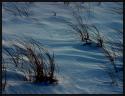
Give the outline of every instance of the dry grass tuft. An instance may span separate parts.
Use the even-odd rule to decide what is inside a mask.
[[[57,83],[57,80],[55,76],[55,63],[54,52],[53,55],[50,55],[49,51],[45,48],[41,47],[41,45],[37,42],[34,40],[32,40],[28,42],[23,41],[19,42],[16,44],[14,44],[12,50],[14,50],[13,53],[9,50],[5,48],[4,49],[9,55],[12,59],[13,62],[12,63],[16,65],[14,66],[20,70],[20,71],[24,73],[28,81],[37,82],[45,82],[50,84],[55,83]]]

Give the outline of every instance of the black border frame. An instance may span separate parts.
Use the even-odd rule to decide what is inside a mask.
[[[124,31],[125,27],[124,25],[125,17],[124,18],[125,11],[124,0],[3,0],[0,2],[1,16],[0,14],[1,18],[1,24],[0,22],[1,26],[0,27],[1,31],[0,40],[1,38],[0,47],[1,45],[0,49],[1,47],[0,53],[1,51],[0,61],[1,65],[0,66],[0,73],[2,74],[2,2],[62,2],[66,1],[67,2],[123,2],[123,94],[62,94],[65,95],[82,95],[80,96],[87,95],[99,95],[97,96],[104,95],[114,95],[112,96],[117,95],[123,96],[125,92],[125,81],[124,83],[125,79],[125,75],[124,77],[125,73],[124,75],[125,71],[125,64],[124,66],[125,60],[125,48],[124,50],[125,44],[125,40],[124,35],[125,35]],[[2,94],[2,76],[1,74],[0,77],[0,81],[1,79],[0,88],[1,89],[0,92],[2,95],[2,96],[7,95],[22,95],[20,96],[25,95],[32,95],[30,94]],[[55,94],[31,94],[34,95],[40,95],[44,96],[49,95],[57,95]],[[61,94],[56,94],[59,95]]]

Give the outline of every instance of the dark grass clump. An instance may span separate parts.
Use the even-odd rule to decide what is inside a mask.
[[[79,6],[74,7],[77,9],[79,9],[79,10],[75,11],[73,11],[73,20],[75,20],[75,22],[71,22],[67,21],[66,22],[68,25],[69,26],[79,35],[81,42],[83,42],[83,43],[88,45],[89,44],[96,43],[96,46],[102,49],[103,50],[103,54],[106,56],[110,63],[108,65],[104,65],[107,69],[106,71],[109,75],[111,78],[113,86],[114,85],[116,84],[117,86],[116,74],[118,71],[116,64],[116,56],[117,58],[115,51],[116,50],[113,50],[111,43],[109,46],[111,47],[106,46],[106,42],[108,41],[109,42],[111,41],[106,37],[108,36],[102,35],[102,33],[98,30],[97,26],[96,26],[92,24],[88,24],[84,21],[86,21],[86,18],[84,18],[79,14],[81,14],[80,12],[80,8],[77,7]],[[98,6],[102,5],[101,4],[100,2]],[[122,31],[118,31],[120,32],[121,35],[122,33]]]
[[[12,50],[14,50],[13,53],[9,50],[4,48],[4,49],[9,55],[12,59],[12,63],[16,65],[14,66],[20,70],[20,71],[24,73],[28,81],[37,82],[44,82],[49,84],[56,83],[57,83],[58,80],[56,79],[55,74],[55,69],[56,65],[55,67],[54,52],[52,56],[47,49],[42,47],[39,43],[34,40],[32,40],[28,42],[23,41],[19,42],[16,44],[14,44]]]
[[[109,43],[110,41],[107,37],[103,35],[103,37],[100,33],[100,32],[97,27],[93,25],[92,27],[97,31],[95,32],[94,32],[96,36],[96,41],[95,41],[97,45],[97,47],[99,47],[103,50],[103,54],[106,56],[110,63],[112,67],[111,70],[109,67],[108,69],[110,70],[108,71],[107,71],[111,78],[112,78],[112,82],[115,83],[116,83],[116,80],[114,79],[115,77],[115,75],[112,75],[118,72],[116,64],[115,65],[116,57],[117,57],[114,48],[113,50],[113,46],[114,45],[110,44],[109,49],[106,45],[106,39]],[[107,67],[109,66],[105,66]],[[111,71],[112,70],[114,71]]]
[[[83,19],[79,13],[80,12],[73,12],[73,16],[77,22],[77,27],[76,31],[80,34],[81,40],[81,41],[87,43],[85,44],[90,44],[91,43],[90,34],[88,29],[90,26],[84,22],[86,21],[84,20]],[[75,25],[75,27],[76,27],[76,26]]]
[[[97,44],[97,47],[101,47],[101,48],[104,47],[105,39],[104,39],[104,36],[101,35],[100,31],[98,29],[95,25],[93,25],[89,28],[93,34],[94,33],[93,35],[97,35],[95,36],[95,41],[94,41],[94,38],[93,39],[92,41],[95,42]],[[97,31],[94,31],[93,28]],[[93,37],[94,37],[94,36]]]
[[[92,41],[90,37],[89,28],[90,26],[84,22],[82,17],[80,16],[79,12],[77,12],[73,11],[73,16],[76,22],[75,23],[67,21],[66,20],[66,25],[67,23],[69,27],[70,26],[79,36],[82,43],[83,42],[86,44],[91,44],[91,40]]]

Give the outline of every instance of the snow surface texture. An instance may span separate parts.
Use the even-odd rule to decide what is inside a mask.
[[[117,41],[121,43],[123,39],[120,33],[116,32],[115,29],[123,31],[123,18],[122,14],[118,14],[110,9],[120,8],[120,6],[122,11],[122,3],[103,2],[99,5],[98,3],[79,3],[81,2],[73,3],[71,2],[68,6],[62,2],[35,2],[31,5],[27,5],[23,3],[16,3],[16,5],[22,8],[29,8],[30,16],[20,16],[15,10],[15,14],[6,9],[14,9],[14,2],[12,3],[3,3],[2,8],[2,38],[3,36],[2,42],[5,47],[10,47],[12,43],[16,42],[16,38],[21,37],[19,38],[27,37],[32,38],[40,42],[49,49],[55,53],[55,60],[59,67],[59,71],[57,77],[59,81],[57,85],[46,85],[39,83],[40,84],[35,84],[24,80],[24,75],[15,68],[12,64],[8,64],[7,71],[7,83],[4,93],[9,94],[11,93],[16,94],[46,94],[70,94],[70,93],[74,94],[78,93],[83,94],[118,94],[123,92],[123,81],[122,83],[123,70],[119,71],[116,77],[119,86],[115,86],[111,84],[111,78],[107,73],[101,66],[105,66],[106,64],[110,65],[110,63],[101,50],[101,49],[94,46],[88,46],[90,45],[83,46],[80,40],[78,35],[63,21],[67,20],[73,22],[72,13],[72,9],[81,4],[81,8],[84,10],[80,13],[86,18],[86,22],[89,24],[93,24],[98,27],[98,30],[111,40],[117,44]],[[123,58],[121,53],[116,62],[118,66],[123,66],[122,58]],[[118,50],[119,46],[114,44],[114,47]],[[86,8],[86,10],[83,9]]]

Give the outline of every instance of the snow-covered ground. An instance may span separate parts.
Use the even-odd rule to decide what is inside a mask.
[[[62,2],[36,2],[28,6],[23,3],[16,3],[16,5],[22,8],[29,8],[30,12],[29,17],[17,15],[16,16],[5,8],[13,9],[14,7],[13,3],[2,3],[2,40],[3,46],[10,47],[14,43],[15,43],[17,38],[23,38],[25,37],[32,38],[40,42],[50,50],[52,50],[55,54],[55,61],[58,65],[59,71],[56,76],[59,81],[57,85],[53,85],[35,84],[24,80],[24,75],[15,68],[12,64],[8,64],[7,71],[7,84],[4,93],[11,94],[9,93],[20,94],[29,94],[27,93],[36,94],[45,94],[43,93],[49,94],[53,93],[58,94],[78,93],[85,94],[111,94],[115,93],[116,94],[123,93],[123,84],[122,80],[123,76],[123,70],[120,70],[117,74],[116,78],[118,85],[111,85],[111,79],[109,75],[101,66],[106,66],[110,64],[109,60],[106,58],[101,49],[102,48],[98,48],[94,45],[89,45],[83,46],[81,41],[79,40],[79,36],[64,22],[65,20],[73,22],[72,13],[72,9],[75,9],[75,5],[79,6],[79,2],[75,3],[71,3],[67,6]],[[81,14],[85,17],[88,24],[94,24],[99,30],[102,33],[109,39],[113,42],[116,43],[123,40],[122,35],[118,32],[115,31],[115,29],[122,31],[123,27],[123,15],[115,12],[110,9],[120,8],[120,6],[122,11],[122,3],[107,2],[103,2],[99,5],[95,2],[91,3],[84,3],[80,6],[82,10]],[[119,57],[116,61],[117,65],[123,66],[122,58],[123,59],[122,52]],[[119,46],[115,44],[113,46],[118,50]]]

